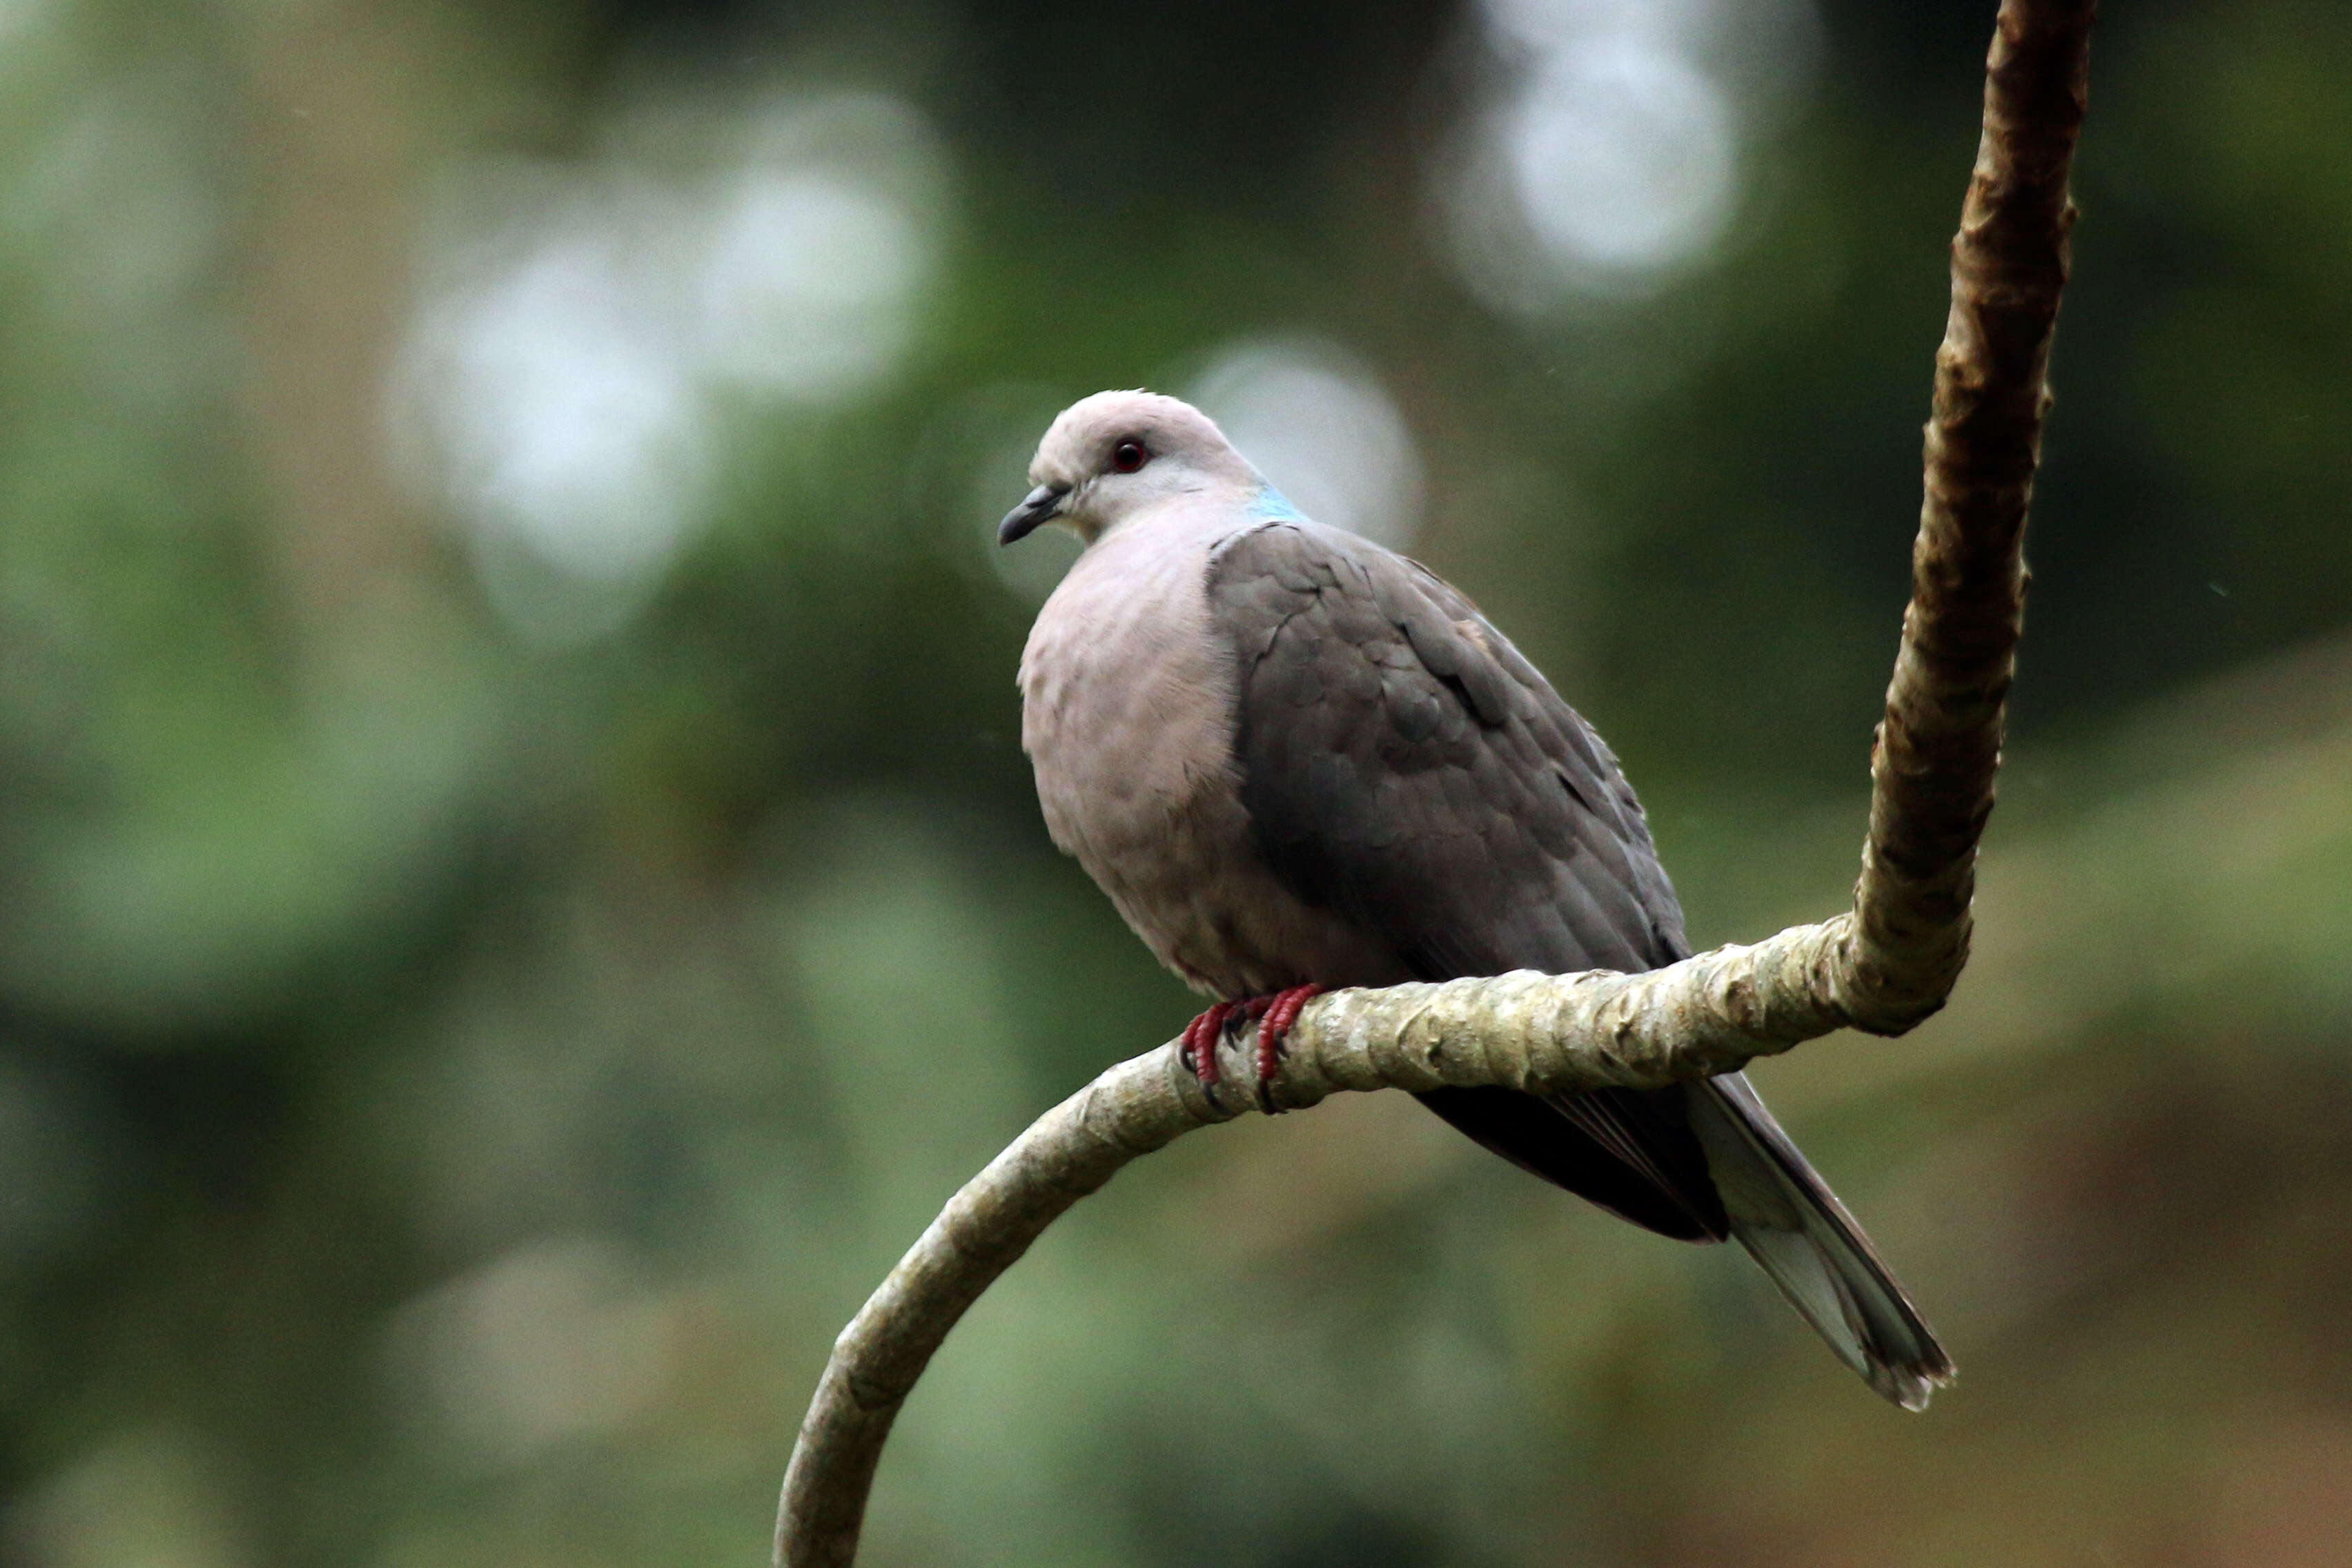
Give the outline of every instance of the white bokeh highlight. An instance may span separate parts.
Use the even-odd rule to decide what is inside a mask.
[[[1493,309],[1537,317],[1584,301],[1645,296],[1706,262],[1739,215],[1745,155],[1758,128],[1809,79],[1819,30],[1809,0],[1485,0],[1480,15],[1496,69],[1479,89],[1462,134],[1433,162],[1433,192],[1447,252],[1466,284]]]
[[[1549,256],[1614,273],[1647,272],[1675,265],[1710,247],[1731,218],[1737,142],[1728,106],[1717,86],[1689,62],[1666,52],[1614,39],[1604,45],[1565,51],[1545,60],[1533,89],[1501,111],[1492,131],[1536,239]]]
[[[1186,397],[1215,419],[1232,442],[1303,514],[1397,548],[1409,544],[1421,521],[1424,486],[1422,461],[1404,416],[1370,368],[1338,346],[1318,339],[1245,340],[1221,349],[1185,391]]]
[[[586,163],[514,163],[479,166],[457,185],[426,258],[425,284],[390,394],[397,459],[466,529],[490,599],[527,640],[558,647],[593,640],[626,623],[709,514],[719,453],[710,437],[727,397],[813,415],[874,391],[904,363],[919,333],[921,301],[940,259],[945,162],[930,129],[907,104],[873,93],[791,97],[681,131],[656,108],[637,117],[638,137]]]
[[[908,305],[931,266],[931,241],[916,215],[888,193],[833,174],[755,171],[734,190],[701,271],[698,350],[713,371],[793,402],[821,402],[872,384],[904,356],[914,327]]]
[[[686,531],[705,459],[698,431],[693,366],[674,352],[666,322],[649,309],[626,248],[603,225],[584,215],[573,232],[555,232],[478,290],[447,306],[447,345],[434,420],[449,485],[478,531],[509,534],[567,574],[606,583],[641,578],[665,560]]]

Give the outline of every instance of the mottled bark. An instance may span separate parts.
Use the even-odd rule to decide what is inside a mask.
[[[2027,580],[2021,547],[2049,396],[2045,376],[2054,321],[2069,267],[2069,167],[2084,110],[2092,0],[2008,0],[2000,8],[1988,66],[1979,148],[1951,255],[1951,307],[1937,361],[1911,603],[1874,756],[1871,821],[1841,987],[1850,1023],[1878,1034],[1899,1034],[1940,1009],[1967,959],[1977,846],[1991,806]]]
[[[1912,597],[1874,758],[1870,826],[1853,910],[1747,947],[1728,946],[1645,974],[1527,974],[1332,994],[1306,1007],[1259,1110],[1303,1109],[1339,1090],[1490,1084],[1565,1092],[1608,1085],[1652,1086],[1720,1071],[1845,1026],[1897,1035],[1941,1007],[1967,959],[1977,845],[1991,807],[2026,581],[2021,538],[2049,396],[2043,374],[2068,262],[2068,167],[2084,111],[2091,0],[2003,0],[1988,67],[1982,138],[1952,258],[1952,305],[1936,373]],[[775,1558],[791,1568],[852,1563],[867,1490],[892,1420],[931,1355],[961,1314],[1055,1218],[1137,1156],[1249,1109],[1232,1089],[1219,1105],[1203,1093],[1171,1043],[1113,1068],[1038,1121],[951,1201],[843,1333],[802,1427],[779,1507]],[[1228,1046],[1227,1084],[1250,1081],[1250,1040]]]

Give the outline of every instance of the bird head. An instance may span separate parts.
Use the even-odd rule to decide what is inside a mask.
[[[1028,472],[1034,489],[999,525],[999,543],[1010,544],[1050,521],[1070,527],[1088,544],[1122,521],[1160,502],[1229,484],[1255,485],[1258,477],[1210,418],[1180,399],[1141,391],[1106,391],[1086,397],[1059,415],[1045,436]]]

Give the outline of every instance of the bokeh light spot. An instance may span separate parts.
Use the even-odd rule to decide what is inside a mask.
[[[1739,212],[1744,149],[1765,113],[1806,75],[1814,27],[1803,0],[1678,0],[1650,5],[1622,0],[1491,0],[1482,8],[1493,66],[1478,90],[1463,135],[1432,162],[1433,194],[1449,256],[1465,281],[1489,307],[1522,316],[1545,316],[1580,300],[1643,297],[1707,260]]]
[[[657,107],[643,116],[659,156],[626,142],[587,163],[483,165],[459,183],[392,394],[394,438],[404,465],[468,530],[487,592],[526,640],[558,646],[596,639],[627,621],[707,517],[721,461],[722,390],[814,416],[877,387],[902,363],[916,337],[921,285],[936,268],[943,163],[925,123],[907,106],[866,93],[785,99],[682,136]]]
[[[1423,483],[1421,458],[1403,416],[1370,368],[1335,344],[1310,339],[1247,340],[1223,348],[1189,387],[1187,396],[1216,419],[1229,438],[1296,507],[1314,520],[1400,548],[1409,542],[1419,525]]]

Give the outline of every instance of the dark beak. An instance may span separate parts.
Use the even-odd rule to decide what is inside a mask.
[[[1026,536],[1058,514],[1068,493],[1067,488],[1041,485],[1031,491],[1024,500],[1003,518],[997,531],[1000,545],[1008,545]]]

